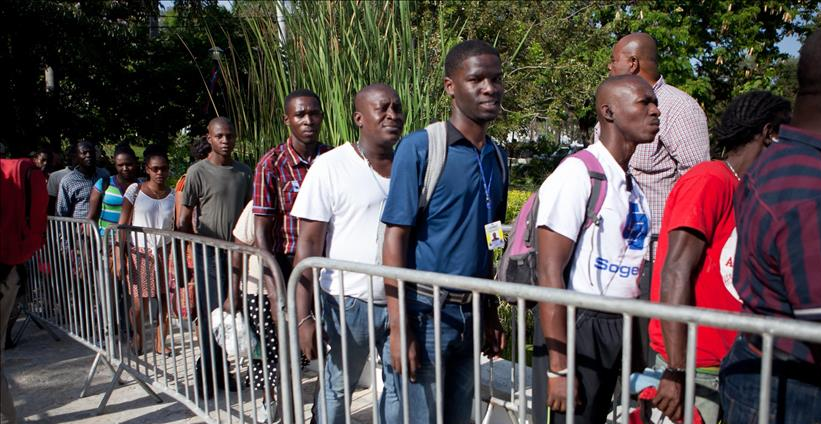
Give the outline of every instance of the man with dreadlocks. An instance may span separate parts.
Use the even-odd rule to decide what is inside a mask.
[[[785,99],[765,91],[753,91],[736,97],[727,108],[715,133],[717,144],[726,154],[725,159],[706,162],[696,165],[675,184],[666,203],[659,236],[658,255],[651,286],[651,301],[668,304],[685,305],[728,311],[740,311],[741,305],[732,283],[733,264],[736,247],[736,233],[732,199],[740,180],[762,151],[774,141],[780,125],[790,119],[790,103]],[[649,326],[650,346],[657,354],[656,367],[664,371],[653,404],[672,420],[679,421],[683,418],[683,406],[687,332],[685,323],[663,321],[652,319]],[[736,331],[706,327],[699,329],[696,350],[696,407],[706,424],[716,424],[719,415],[718,367],[734,341]]]
[[[791,125],[782,125],[778,137],[780,142],[767,149],[745,175],[737,191],[734,202],[738,236],[734,282],[745,312],[756,314],[817,322],[821,321],[821,199],[821,72],[817,69],[821,59],[821,30],[808,37],[801,50],[798,68],[798,88]],[[769,414],[764,420],[771,423],[808,423],[821,421],[821,344],[775,337],[773,354]],[[725,423],[754,422],[762,405],[757,405],[761,381],[762,336],[741,333],[722,364],[720,375],[722,404]]]

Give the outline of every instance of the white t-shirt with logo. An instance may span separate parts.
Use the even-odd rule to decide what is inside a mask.
[[[591,294],[625,298],[635,298],[639,295],[638,280],[643,259],[649,243],[650,227],[649,206],[646,198],[634,178],[631,191],[627,191],[626,174],[603,144],[598,141],[586,149],[600,161],[607,179],[607,191],[599,216],[599,220],[579,234],[584,222],[587,203],[592,187],[587,168],[581,160],[571,157],[562,162],[544,182],[539,190],[539,207],[536,224],[540,227],[544,226],[576,242],[570,265],[570,276],[567,282],[568,289]]]
[[[371,168],[349,142],[316,158],[303,182],[291,213],[295,217],[328,223],[325,248],[327,258],[375,264],[378,258],[377,237],[381,214],[388,192],[390,179],[381,176]],[[368,299],[369,276],[357,273],[344,272],[344,295],[364,300]],[[320,273],[320,285],[328,294],[337,295],[342,291],[340,270],[322,269]],[[373,297],[375,303],[384,304],[385,300],[383,278],[373,276]]]

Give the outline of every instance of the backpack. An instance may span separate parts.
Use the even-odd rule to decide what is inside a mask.
[[[531,195],[525,203],[516,218],[505,249],[500,260],[496,280],[524,284],[537,285],[537,266],[538,254],[536,221],[539,207],[538,192]],[[596,222],[607,192],[607,180],[602,167],[600,163],[593,154],[586,150],[582,150],[569,156],[579,159],[583,162],[587,169],[591,184],[591,193],[588,199],[586,209],[585,218],[579,234]]]
[[[424,128],[428,136],[428,149],[426,169],[422,187],[420,192],[419,203],[419,209],[424,209],[428,204],[431,199],[439,178],[443,170],[447,156],[447,123],[442,121],[433,123]],[[507,172],[504,159],[497,142],[491,138],[491,144],[494,148],[498,160],[502,171],[502,181],[507,182]]]
[[[427,133],[428,143],[428,152],[424,178],[420,193],[418,207],[419,210],[425,209],[428,205],[431,199],[439,178],[444,168],[447,156],[447,123],[442,121],[429,124],[425,129]],[[385,224],[380,221],[377,231],[377,252],[376,265],[382,265],[382,253],[384,241]],[[491,144],[494,148],[502,173],[502,181],[507,183],[507,170],[505,165],[505,161],[497,142],[491,138]]]
[[[47,216],[48,196],[45,177],[42,171],[36,167],[32,161],[27,159],[0,159],[0,197],[2,204],[0,211],[0,263],[8,265],[17,265],[25,262],[30,259],[37,250],[43,246],[45,239]]]

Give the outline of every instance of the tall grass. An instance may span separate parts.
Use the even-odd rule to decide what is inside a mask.
[[[242,157],[254,160],[272,146],[282,142],[287,136],[287,129],[282,121],[284,97],[296,88],[307,88],[316,92],[322,101],[325,114],[320,140],[334,146],[357,138],[352,119],[354,94],[361,88],[371,83],[382,82],[390,85],[398,92],[406,114],[406,131],[425,126],[428,122],[443,118],[448,104],[442,88],[442,65],[444,54],[457,40],[459,28],[446,27],[440,16],[438,23],[419,25],[413,23],[413,1],[360,1],[323,2],[305,1],[295,3],[293,10],[285,14],[286,40],[282,44],[276,17],[276,3],[256,4],[253,12],[244,17],[241,34],[232,34],[227,56],[221,64],[226,88],[228,114],[235,122],[239,138],[237,150]]]

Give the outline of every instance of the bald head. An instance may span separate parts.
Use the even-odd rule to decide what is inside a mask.
[[[596,90],[596,107],[598,119],[601,129],[601,140],[610,143],[626,142],[632,144],[647,143],[653,140],[659,128],[659,113],[657,99],[651,86],[641,77],[634,75],[624,75],[607,78]]]
[[[384,95],[388,97],[393,97],[398,99],[398,93],[390,86],[383,83],[376,83],[365,86],[357,93],[354,100],[355,112],[363,112],[366,107],[367,100],[373,95]]]
[[[223,117],[217,117],[210,120],[207,127],[208,131],[211,132],[213,128],[217,125],[232,129],[233,131],[234,127],[230,119]]]
[[[800,56],[798,68],[799,95],[821,95],[821,73],[818,68],[821,63],[821,30],[817,30],[807,38],[800,51]]]
[[[654,83],[659,77],[658,69],[657,46],[656,41],[649,35],[645,33],[632,33],[620,39],[613,48],[610,64],[608,66],[611,76],[615,76],[632,74],[640,76],[650,83]]]
[[[401,136],[404,124],[404,115],[402,104],[396,91],[386,84],[378,83],[366,86],[358,92],[355,98],[355,112],[353,116],[355,124],[359,129],[360,142],[367,149],[381,148],[389,151]]]

